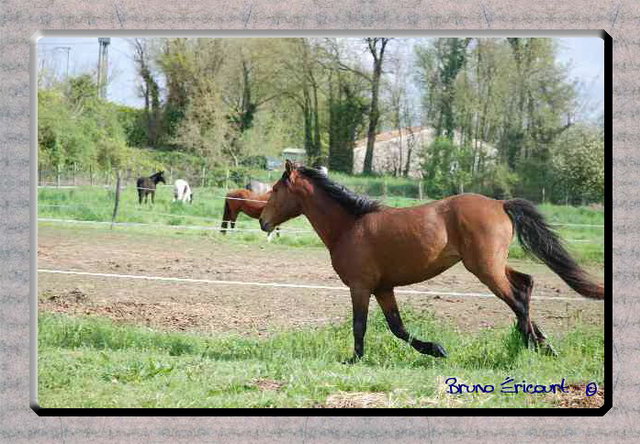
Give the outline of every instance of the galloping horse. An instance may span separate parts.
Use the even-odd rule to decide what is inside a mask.
[[[222,234],[226,234],[227,228],[235,229],[235,222],[239,214],[243,213],[254,219],[259,219],[263,209],[271,194],[270,190],[263,194],[258,194],[246,189],[237,189],[227,193],[225,200],[223,218],[221,228]],[[271,233],[268,238],[271,239]]]
[[[345,285],[350,287],[353,313],[354,355],[348,362],[354,362],[363,355],[368,308],[371,294],[375,295],[393,334],[408,343],[419,352],[436,357],[447,357],[441,344],[415,339],[406,331],[399,314],[393,287],[421,282],[438,275],[460,261],[514,311],[525,343],[555,354],[539,327],[530,319],[529,307],[533,285],[532,277],[507,266],[509,246],[515,232],[524,249],[544,262],[573,289],[584,297],[604,300],[604,287],[592,281],[564,248],[560,239],[550,228],[533,204],[523,199],[497,200],[474,194],[462,194],[426,204],[407,208],[390,208],[345,189],[314,169],[296,166],[287,161],[283,176],[274,186],[271,196],[260,217],[262,230],[269,232],[282,223],[301,214],[306,216],[330,252],[333,267]]]
[[[141,177],[137,179],[137,187],[139,200],[139,204],[142,204],[143,196],[146,204],[147,202],[149,193],[151,196],[151,202],[154,203],[154,200],[156,185],[160,182],[166,183],[165,179],[163,175],[165,171],[160,171],[148,177]]]
[[[193,193],[187,181],[182,179],[177,179],[174,183],[174,198],[173,202],[178,201],[183,202],[187,202],[192,203],[193,197]]]

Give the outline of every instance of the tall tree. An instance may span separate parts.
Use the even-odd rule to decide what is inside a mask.
[[[373,164],[374,148],[378,123],[380,115],[378,100],[379,100],[379,90],[385,51],[385,49],[390,39],[388,38],[365,38],[368,48],[373,60],[373,69],[371,79],[371,101],[369,111],[369,123],[367,133],[367,145],[365,155],[363,170],[363,174],[371,174],[373,170]]]
[[[362,128],[368,108],[365,97],[366,90],[369,86],[370,79],[361,72],[351,67],[346,63],[348,58],[344,53],[344,47],[338,39],[325,39],[321,47],[323,51],[319,61],[325,71],[327,104],[329,117],[328,122],[328,166],[330,170],[343,172],[349,174],[353,173],[353,152],[356,139]]]
[[[160,132],[161,109],[160,104],[160,89],[151,69],[151,58],[148,41],[147,39],[136,39],[132,42],[133,48],[133,56],[134,62],[137,66],[138,74],[142,81],[140,87],[140,91],[145,103],[144,107],[146,126],[147,140],[149,144],[153,146],[157,145]]]

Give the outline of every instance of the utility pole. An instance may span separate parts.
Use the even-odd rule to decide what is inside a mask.
[[[108,47],[110,43],[110,38],[98,38],[99,42],[98,68],[97,73],[97,84],[98,88],[99,96],[106,99],[106,91],[108,68]]]

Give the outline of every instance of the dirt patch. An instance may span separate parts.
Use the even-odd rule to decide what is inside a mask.
[[[87,294],[77,288],[61,293],[55,293],[51,291],[43,291],[43,297],[44,299],[51,302],[55,305],[62,306],[67,306],[67,307],[71,304],[80,304],[86,302],[88,298]]]
[[[349,291],[335,290],[216,285],[40,273],[38,278],[40,310],[106,316],[117,321],[176,331],[231,332],[262,336],[280,329],[292,329],[347,320],[352,315]],[[323,248],[296,248],[270,244],[243,244],[215,237],[159,236],[93,229],[43,226],[39,229],[38,250],[38,268],[106,273],[238,281],[292,283],[341,287],[341,283],[331,266],[328,252]],[[459,330],[473,332],[512,324],[515,316],[499,298],[460,297],[445,294],[449,292],[489,293],[488,289],[460,265],[433,279],[407,288],[424,291],[434,291],[434,295],[397,295],[400,309],[409,306],[418,312],[427,311],[450,322]],[[515,268],[534,276],[536,282],[531,316],[548,332],[565,332],[579,321],[600,325],[603,321],[603,304],[583,300],[543,265],[514,261]],[[380,309],[372,302],[369,310]],[[550,299],[536,299],[537,295]],[[599,276],[601,270],[592,270]],[[577,298],[568,301],[560,298]]]
[[[366,408],[389,407],[389,399],[388,394],[377,392],[338,392],[329,396],[328,396],[324,404],[314,406],[320,408]]]
[[[569,408],[598,408],[604,406],[604,389],[598,388],[596,393],[590,396],[586,395],[587,388],[587,384],[574,384],[568,386],[568,393],[562,393],[550,394],[549,397],[552,401],[560,407]]]
[[[284,383],[275,380],[267,379],[255,379],[250,383],[254,386],[258,388],[263,391],[275,391],[279,390],[284,387]]]

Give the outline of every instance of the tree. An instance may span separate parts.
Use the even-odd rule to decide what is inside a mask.
[[[150,145],[154,146],[158,144],[160,133],[161,116],[160,99],[160,89],[151,69],[150,54],[148,40],[144,39],[136,39],[132,41],[133,51],[133,58],[134,62],[137,66],[138,72],[142,82],[140,86],[140,91],[145,103],[144,108],[146,124],[147,141]]]
[[[604,135],[601,128],[591,125],[580,124],[573,127],[561,135],[555,142],[552,150],[553,156],[553,172],[559,186],[557,188],[558,192],[557,200],[563,200],[567,203],[576,203],[603,202],[604,198]]]
[[[370,80],[359,72],[347,65],[341,44],[337,39],[325,39],[319,61],[326,73],[326,90],[325,94],[328,98],[327,104],[329,117],[328,126],[328,166],[330,170],[343,172],[349,174],[353,173],[353,151],[356,139],[362,128],[368,108],[364,94]]]
[[[542,190],[553,181],[551,150],[556,140],[575,123],[577,105],[575,84],[567,80],[566,68],[556,62],[556,48],[553,39],[537,38],[514,38],[510,39],[438,39],[426,46],[418,46],[416,50],[416,65],[418,72],[418,81],[423,90],[423,103],[425,122],[435,128],[436,135],[442,135],[453,141],[450,149],[462,149],[461,153],[471,153],[464,171],[477,178],[470,185],[482,190],[490,183],[498,184],[496,173],[509,174],[498,188],[510,188],[514,177],[518,179],[513,189],[520,196],[535,200],[543,199]]]
[[[379,89],[385,50],[390,38],[365,38],[368,48],[373,60],[373,70],[371,78],[371,101],[369,109],[369,123],[367,133],[367,144],[364,162],[363,174],[372,174],[374,148],[378,121],[380,116],[378,100],[379,96]]]

